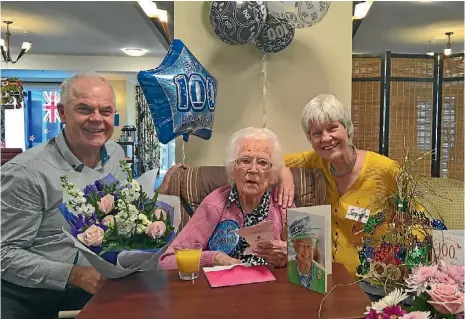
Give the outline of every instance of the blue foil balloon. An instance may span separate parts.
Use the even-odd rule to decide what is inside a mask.
[[[159,141],[164,144],[169,142],[178,136],[182,135],[184,141],[188,141],[190,133],[208,141],[212,134],[212,129],[217,92],[217,80],[209,73],[205,69],[193,55],[180,39],[174,39],[162,63],[155,69],[140,71],[137,78],[150,109]]]

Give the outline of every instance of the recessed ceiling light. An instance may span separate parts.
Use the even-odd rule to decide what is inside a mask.
[[[148,51],[148,50],[140,48],[122,48],[121,51],[127,55],[132,56],[139,57],[145,55]]]
[[[365,1],[357,4],[356,5],[354,11],[353,19],[363,19],[367,14],[370,9],[371,6],[373,1]]]
[[[426,54],[429,56],[434,56],[434,52],[432,51],[428,51]]]

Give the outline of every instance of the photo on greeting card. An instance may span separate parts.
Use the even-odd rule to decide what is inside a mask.
[[[300,285],[306,288],[323,294],[327,292],[327,275],[332,272],[331,257],[330,209],[329,205],[316,206],[288,209],[287,218],[288,252],[288,278],[289,282]]]

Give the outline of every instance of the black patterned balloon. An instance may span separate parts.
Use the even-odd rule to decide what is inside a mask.
[[[331,1],[268,1],[267,6],[269,15],[286,20],[297,28],[304,28],[313,26],[322,20],[327,13],[331,5]]]
[[[213,1],[211,5],[210,14],[210,22],[213,30],[221,40],[229,44],[243,44],[250,43],[259,33],[263,28],[266,20],[267,12],[265,4],[261,1]]]
[[[284,20],[276,18],[269,16],[261,33],[251,42],[256,46],[263,51],[269,53],[275,53],[280,51],[286,48],[292,41],[294,37],[295,32],[295,28],[289,23]]]

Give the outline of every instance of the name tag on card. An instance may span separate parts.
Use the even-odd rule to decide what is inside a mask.
[[[363,223],[366,223],[370,215],[370,210],[366,208],[362,208],[350,205],[349,204],[346,214],[345,218],[348,219]]]
[[[465,233],[464,230],[433,230],[433,249],[434,259],[442,260],[448,264],[455,265],[464,265],[464,252],[463,248],[464,236]]]

